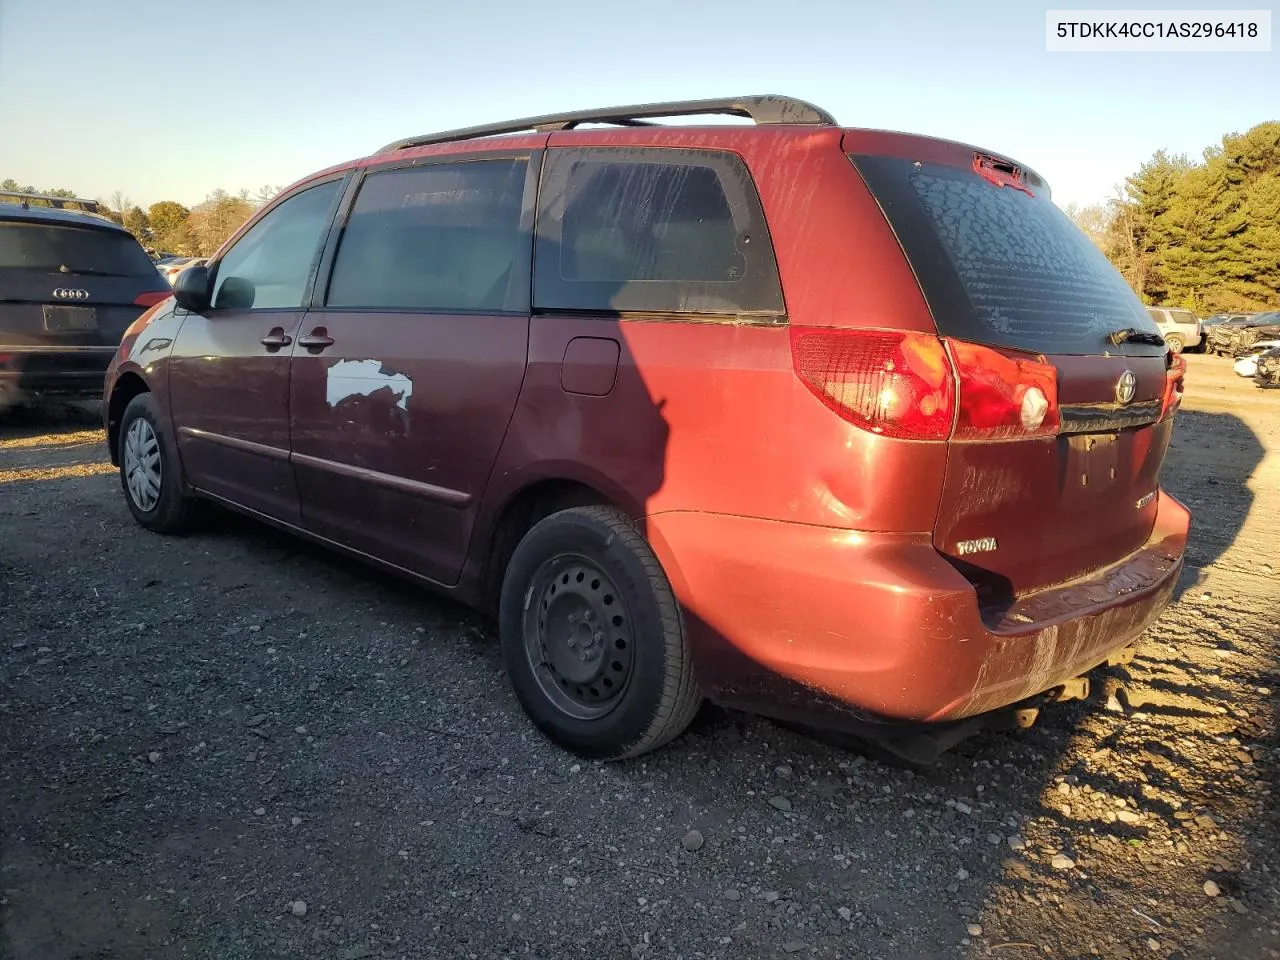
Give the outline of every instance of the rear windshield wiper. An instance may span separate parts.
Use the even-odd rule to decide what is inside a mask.
[[[1143,343],[1159,346],[1164,346],[1165,342],[1162,336],[1157,333],[1142,331],[1132,327],[1112,331],[1107,337],[1108,341],[1116,346],[1126,342]]]

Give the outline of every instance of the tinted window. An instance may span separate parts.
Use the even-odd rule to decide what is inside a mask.
[[[535,265],[535,306],[540,308],[683,313],[783,315],[784,307],[773,252],[756,191],[742,160],[731,154],[704,151],[603,149],[552,151],[542,184]]]
[[[1195,325],[1196,321],[1194,314],[1186,310],[1169,310],[1169,316],[1174,323]]]
[[[521,309],[527,308],[529,243],[520,223],[527,160],[499,159],[439,163],[372,173],[363,182],[338,245],[326,302],[329,307],[453,311]]]
[[[1048,353],[1091,354],[1108,350],[1107,333],[1128,327],[1155,334],[1157,327],[1133,291],[1096,246],[1047,196],[995,185],[970,170],[920,163],[894,157],[858,156],[853,159],[891,223],[915,271],[941,334],[973,341]],[[1159,353],[1161,347],[1130,343],[1123,349],[1133,353]]]
[[[155,266],[137,241],[130,235],[119,231],[56,225],[16,223],[0,223],[0,268],[43,272],[155,278]]]
[[[295,194],[271,210],[236,241],[218,263],[213,298],[215,309],[235,309],[296,308],[302,305],[308,280],[330,221],[341,185],[341,181],[330,181]]]
[[[1162,324],[1167,322],[1166,318],[1162,310],[1154,308],[1147,308],[1148,315],[1158,324]]]

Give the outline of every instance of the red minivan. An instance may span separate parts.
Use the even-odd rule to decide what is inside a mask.
[[[1051,200],[1048,185],[1030,168],[980,148],[913,135],[846,128],[811,103],[774,96],[615,108],[527,119],[406,140],[293,185],[262,210],[208,262],[180,274],[174,297],[129,328],[105,382],[108,436],[129,509],[143,526],[163,533],[187,529],[199,500],[214,500],[495,612],[506,665],[522,707],[551,739],[588,757],[632,757],[678,736],[703,701],[840,728],[924,734],[1081,685],[1077,678],[1127,649],[1170,599],[1181,568],[1190,514],[1157,485],[1185,372],[1124,280]],[[657,124],[661,117],[737,114],[754,124]]]

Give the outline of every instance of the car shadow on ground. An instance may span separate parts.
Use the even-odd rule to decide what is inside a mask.
[[[1234,544],[1253,508],[1255,495],[1248,485],[1264,456],[1263,446],[1249,425],[1233,414],[1184,409],[1177,414],[1174,437],[1162,476],[1162,484],[1187,505],[1192,512],[1192,533],[1186,556],[1186,563],[1175,597],[1179,598],[1203,578],[1203,571],[1211,566]]]

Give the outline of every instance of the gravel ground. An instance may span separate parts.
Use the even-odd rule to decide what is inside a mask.
[[[150,536],[131,522],[93,422],[46,413],[0,424],[0,957],[63,958],[627,958],[1280,957],[1280,829],[1273,800],[1280,754],[1274,712],[1280,669],[1280,399],[1232,377],[1227,360],[1190,356],[1190,386],[1165,473],[1166,484],[1196,510],[1195,541],[1179,601],[1147,635],[1138,661],[1109,675],[1122,712],[1107,711],[1104,696],[1049,711],[1032,731],[977,737],[925,772],[896,768],[761,720],[707,708],[688,735],[661,753],[620,765],[581,764],[534,734],[505,686],[490,624],[414,589],[233,516],[186,540]]]

